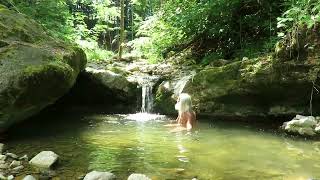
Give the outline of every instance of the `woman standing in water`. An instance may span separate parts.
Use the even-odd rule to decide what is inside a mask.
[[[177,124],[173,124],[167,125],[165,126],[178,126],[177,128],[172,131],[186,130],[190,130],[195,127],[196,123],[196,115],[194,111],[192,109],[192,104],[191,97],[190,95],[185,93],[181,93],[179,96],[175,105],[175,108],[178,112],[178,116],[176,120]]]
[[[192,109],[192,104],[191,97],[189,94],[183,93],[181,94],[180,94],[177,100],[177,102],[175,106],[175,109],[178,110],[178,116],[176,120],[179,125],[187,129],[188,130],[190,130],[195,127],[196,121],[196,115],[194,111]]]

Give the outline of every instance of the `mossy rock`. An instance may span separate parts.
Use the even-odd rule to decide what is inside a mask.
[[[177,112],[175,109],[175,101],[172,97],[174,93],[169,89],[165,89],[167,88],[163,87],[163,83],[161,84],[160,84],[156,92],[156,95],[154,103],[154,109],[157,113],[166,114],[176,114]]]
[[[80,71],[84,69],[86,62],[86,55],[81,49],[65,43],[48,36],[39,24],[23,15],[7,9],[3,6],[0,6],[0,98],[0,131],[4,131],[13,124],[23,120],[37,113],[47,106],[53,103],[67,92],[73,86]]]
[[[223,116],[277,116],[299,114],[304,113],[308,113],[310,94],[312,83],[311,77],[318,76],[314,70],[320,67],[316,64],[304,64],[291,61],[287,62],[282,62],[271,57],[262,57],[260,58],[232,63],[225,66],[208,68],[199,72],[186,86],[184,91],[192,95],[196,109],[199,113]],[[319,97],[314,97],[314,111],[318,111],[320,105],[319,101]]]

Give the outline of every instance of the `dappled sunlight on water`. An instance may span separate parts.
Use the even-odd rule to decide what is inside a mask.
[[[109,115],[97,114],[99,115],[69,116],[50,117],[50,120],[61,119],[52,123],[44,123],[38,126],[18,127],[12,134],[8,143],[10,151],[20,154],[28,154],[33,155],[43,150],[53,150],[62,157],[62,161],[57,170],[61,177],[75,178],[91,170],[113,171],[120,179],[124,179],[132,172],[143,173],[155,179],[191,179],[195,177],[203,179],[297,179],[320,178],[320,143],[313,141],[308,141],[298,138],[291,138],[267,128],[263,129],[243,123],[227,122],[216,120],[200,121],[196,130],[189,132],[185,131],[173,133],[169,131],[173,127],[164,127],[171,119],[156,115]],[[137,120],[141,117],[141,121]]]

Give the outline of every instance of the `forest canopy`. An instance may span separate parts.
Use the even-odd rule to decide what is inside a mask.
[[[0,2],[13,10],[27,15],[41,23],[50,34],[66,41],[75,42],[86,50],[90,60],[105,60],[117,53],[120,46],[124,48],[126,55],[145,57],[153,61],[159,61],[186,48],[190,48],[198,63],[206,64],[215,59],[232,59],[246,57],[253,57],[273,51],[276,43],[299,26],[306,26],[310,29],[314,28],[320,20],[320,5],[319,0],[54,0],[1,0]],[[121,18],[123,18],[123,43],[119,43],[121,32]],[[120,13],[123,8],[123,14]]]

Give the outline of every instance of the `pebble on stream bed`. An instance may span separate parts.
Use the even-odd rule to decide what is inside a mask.
[[[18,175],[24,169],[26,165],[31,165],[39,168],[40,172],[34,173],[39,175],[38,179],[51,179],[57,176],[56,172],[50,169],[58,160],[59,156],[51,151],[42,151],[33,158],[28,162],[28,156],[24,155],[20,157],[15,154],[7,152],[5,155],[0,153],[0,180],[11,180],[15,179],[15,176],[22,178],[21,175],[22,174]],[[105,172],[92,171],[87,174],[78,178],[78,179],[89,180],[112,180],[117,178],[113,173]],[[143,174],[133,173],[128,178],[128,180],[150,180],[152,179]],[[23,180],[36,180],[35,175],[35,177],[29,174],[24,176]],[[4,148],[4,144],[0,144],[0,148]]]
[[[24,165],[26,165],[28,161],[28,157],[29,156],[25,155],[21,157],[13,153],[7,152],[4,151],[5,145],[1,143],[0,144],[0,180],[4,180],[15,179],[15,175],[19,174],[25,167]],[[30,177],[29,180],[31,180]]]
[[[51,151],[42,151],[34,157],[29,161],[29,164],[34,166],[38,168],[42,168],[49,169],[58,161],[59,156],[55,153]]]

